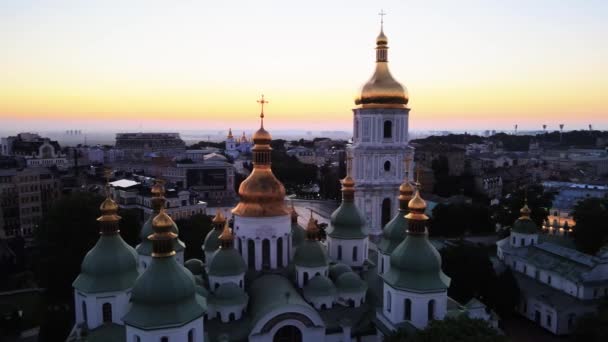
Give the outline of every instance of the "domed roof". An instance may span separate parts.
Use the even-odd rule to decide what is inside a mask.
[[[387,223],[383,229],[381,240],[378,245],[378,249],[384,254],[388,254],[392,253],[395,248],[406,238],[406,231],[408,227],[408,222],[405,216],[405,212],[399,209],[393,219]]]
[[[338,277],[344,273],[351,272],[353,272],[352,271],[351,267],[345,264],[341,263],[337,263],[331,266],[330,265],[329,271],[330,277],[335,281],[336,281]]]
[[[248,302],[248,295],[244,291],[244,290],[237,285],[231,282],[228,283],[223,283],[213,292],[209,298],[209,302],[214,305],[221,306],[244,305]]]
[[[220,225],[219,224],[223,225],[226,221],[226,219],[221,210],[217,209],[219,210],[216,210],[216,214],[212,220],[212,223]]]
[[[102,203],[100,206],[100,210],[102,213],[103,214],[114,211],[114,212],[118,210],[120,208],[119,207],[115,201],[114,201],[109,197],[107,197]]]
[[[254,168],[249,177],[242,182],[239,188],[240,201],[232,212],[236,215],[250,217],[268,217],[288,215],[289,213],[285,205],[285,189],[283,185],[274,175],[269,167],[263,167],[259,166]]]
[[[410,201],[408,204],[408,208],[412,210],[420,210],[424,211],[426,209],[427,205],[425,200],[420,197],[420,192],[416,191],[414,196]]]
[[[327,230],[327,233],[330,237],[340,239],[362,239],[367,237],[366,221],[354,203],[349,201],[342,201],[341,205],[332,213],[329,226]]]
[[[512,227],[512,232],[523,234],[534,234],[538,233],[537,227],[533,220],[532,221],[530,217],[531,211],[527,204],[527,199],[524,207],[522,207],[520,211],[521,215],[514,223]]]
[[[147,238],[154,233],[152,225],[152,222],[157,213],[153,213],[146,221],[143,225],[139,235],[141,241],[139,245],[136,246],[136,250],[139,255],[144,255],[149,256],[152,252],[152,242]],[[178,237],[174,241],[174,250],[177,252],[183,251],[185,249],[185,245]],[[178,235],[179,230],[175,222],[173,222],[173,226],[170,231]]]
[[[296,249],[293,261],[296,266],[307,267],[322,267],[328,265],[328,258],[324,246],[318,241],[306,239]]]
[[[259,128],[253,135],[252,139],[255,145],[268,145],[272,142],[272,137],[270,133],[262,127]]]
[[[317,275],[310,279],[303,289],[304,296],[307,298],[314,298],[319,297],[332,296],[336,294],[336,288],[330,279],[323,275]]]
[[[305,239],[306,233],[304,229],[300,225],[296,223],[292,223],[291,227],[291,231],[292,245],[294,248],[300,245]]]
[[[194,276],[185,268],[177,263],[174,257],[152,258],[150,266],[141,274],[132,290],[131,297],[131,310],[123,317],[126,324],[140,328],[150,329],[151,328],[180,326],[195,319],[202,317],[206,309],[206,303],[203,297],[197,294]]]
[[[193,259],[195,258],[187,260],[184,264],[184,267],[190,271],[193,275],[202,275],[204,270],[204,266],[203,262],[199,259]]]
[[[341,292],[351,293],[360,292],[365,292],[367,289],[367,285],[358,275],[351,271],[344,273],[338,277],[336,281],[336,285],[337,289]]]
[[[395,248],[390,257],[390,261],[391,265],[390,269],[384,276],[385,281],[394,287],[404,289],[415,290],[419,291],[445,289],[449,287],[450,279],[442,272],[441,265],[441,256],[435,248],[428,240],[425,234],[409,234],[405,240]]]
[[[123,240],[118,233],[113,235],[101,235],[95,245],[85,256],[81,265],[81,272],[75,280],[73,286],[78,290],[87,293],[94,293],[120,291],[133,287],[139,274],[137,270],[137,252]]]
[[[233,248],[224,249],[222,248],[217,251],[209,265],[209,269],[208,274],[211,276],[234,276],[239,275],[244,273],[246,269],[245,263],[241,255]]]
[[[376,41],[377,45],[376,50],[377,59],[376,60],[376,68],[374,73],[370,79],[362,88],[354,103],[364,108],[405,108],[409,100],[409,96],[407,90],[398,82],[394,79],[389,70],[387,57],[388,53],[388,39],[382,30]]]

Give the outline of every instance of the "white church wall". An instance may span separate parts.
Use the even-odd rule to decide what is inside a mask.
[[[205,342],[204,327],[204,321],[202,318],[198,318],[180,327],[154,330],[145,330],[127,325],[126,328],[126,333],[127,341],[132,342],[130,341],[137,342],[139,341],[144,342],[159,342],[164,337],[168,338],[168,342],[188,342],[188,333],[192,332],[194,342]]]

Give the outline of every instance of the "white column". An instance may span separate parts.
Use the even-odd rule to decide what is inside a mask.
[[[260,270],[262,269],[262,242],[260,239],[256,239],[255,242],[255,251],[254,255],[255,259],[255,269],[259,271]]]
[[[277,267],[277,241],[276,237],[273,237],[269,240],[270,244],[270,268],[272,269],[276,269]]]
[[[287,234],[283,237],[282,244],[283,244],[282,248],[283,252],[282,255],[283,259],[283,263],[284,267],[287,267],[288,263],[288,244],[291,239],[291,235]]]
[[[248,253],[248,239],[242,238],[240,239],[242,248],[242,253],[241,255],[245,262],[247,266],[251,266],[247,263],[249,262]]]

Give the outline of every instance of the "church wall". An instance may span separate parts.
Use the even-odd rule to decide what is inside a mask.
[[[251,330],[249,338],[249,342],[262,342],[271,341],[276,331],[282,327],[288,325],[293,325],[297,327],[302,331],[303,337],[303,341],[323,341],[323,337],[325,334],[325,324],[317,311],[307,305],[290,304],[275,309],[267,313],[262,317],[257,320]],[[305,327],[299,320],[291,319],[282,320],[274,326],[269,334],[263,334],[262,329],[269,321],[278,316],[287,313],[295,313],[304,315],[311,321],[314,327]]]
[[[239,274],[241,275],[231,276],[214,276],[210,275],[208,276],[209,280],[209,284],[210,288],[212,291],[216,289],[220,285],[226,283],[233,283],[242,288],[244,288],[244,274]]]
[[[245,217],[234,214],[234,227],[235,237],[241,240],[241,247],[239,250],[248,267],[258,270],[262,270],[263,258],[263,241],[267,239],[270,243],[270,263],[272,269],[277,268],[279,264],[278,259],[278,249],[277,242],[280,237],[282,240],[282,264],[286,266],[289,258],[288,245],[291,238],[291,220],[290,215],[286,215],[273,217]],[[255,255],[254,265],[250,265],[248,252],[249,246],[248,240],[254,241],[254,257]]]
[[[329,249],[328,252],[331,259],[337,262],[343,263],[349,266],[358,267],[362,266],[368,255],[368,238],[347,240],[345,239],[336,239],[329,236],[327,237]],[[353,248],[357,246],[357,260],[353,260]],[[340,245],[342,248],[342,255],[340,259],[339,257],[338,249]]]
[[[204,329],[204,321],[201,317],[180,327],[155,330],[144,330],[128,325],[126,327],[126,336],[128,342],[134,341],[132,342],[138,341],[136,335],[140,338],[142,342],[156,342],[160,341],[162,337],[167,337],[169,342],[183,342],[188,341],[188,332],[192,330],[194,333],[194,342],[205,342]]]
[[[122,318],[126,313],[128,308],[130,296],[130,289],[123,292],[112,292],[88,294],[75,290],[74,293],[75,300],[76,322],[78,324],[84,322],[83,304],[81,303],[85,302],[86,309],[87,327],[90,329],[95,329],[103,324],[103,305],[108,302],[111,306],[112,318],[112,322],[118,324],[123,324]]]
[[[296,275],[297,285],[301,288],[305,286],[305,273],[309,274],[308,275],[308,281],[318,274],[328,276],[328,266],[316,267],[317,268],[309,267],[295,266],[296,271]]]
[[[411,302],[411,318],[410,322],[419,329],[423,329],[428,323],[428,305],[431,300],[435,300],[434,311],[434,319],[442,320],[447,312],[447,291],[436,292],[432,293],[418,293],[395,289],[385,283],[383,287],[384,304],[382,314],[394,324],[405,321],[405,312],[406,308],[405,301],[408,298]]]
[[[390,269],[390,254],[385,254],[379,251],[378,250],[377,256],[378,254],[377,267],[378,274],[383,274],[387,273]]]
[[[309,327],[305,326],[302,322],[292,319],[288,319],[280,322],[275,325],[268,333],[262,334],[251,334],[249,337],[249,342],[263,342],[272,341],[274,336],[278,330],[285,326],[289,326],[289,325],[297,327],[301,332],[303,341],[325,341],[325,328],[322,324],[321,326]]]

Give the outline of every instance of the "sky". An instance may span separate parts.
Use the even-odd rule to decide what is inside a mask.
[[[592,127],[608,129],[608,1],[600,0],[501,0],[295,1],[226,1],[152,0],[54,1],[4,0],[0,2],[0,117],[4,127],[22,130],[61,129],[158,130],[238,128],[255,128],[259,111],[256,101],[263,92],[268,100],[265,124],[271,129],[318,129],[351,130],[355,95],[373,72],[375,39],[379,32],[381,8],[386,12],[384,28],[389,40],[389,63],[393,76],[410,91],[410,130],[510,129],[517,123],[520,129],[540,129],[543,123],[555,130],[560,122],[570,129]]]

